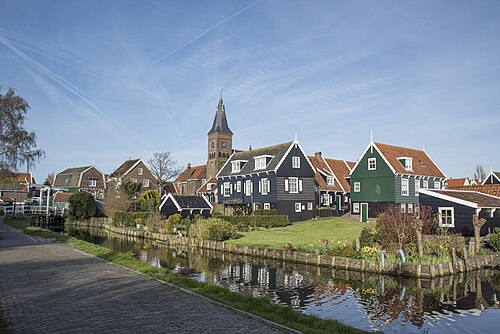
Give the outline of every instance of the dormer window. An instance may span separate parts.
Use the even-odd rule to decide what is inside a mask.
[[[412,158],[406,157],[401,157],[397,159],[400,161],[399,162],[403,165],[406,171],[411,171],[413,170],[412,163]]]
[[[273,157],[274,156],[265,155],[263,156],[258,156],[254,158],[255,164],[255,170],[264,169],[268,166],[267,165]]]
[[[241,171],[241,169],[247,161],[248,160],[236,160],[231,162],[232,166],[232,173],[236,173]]]
[[[332,176],[327,176],[327,185],[332,186],[334,185],[334,177]]]

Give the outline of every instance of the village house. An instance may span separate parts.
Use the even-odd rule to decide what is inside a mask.
[[[105,175],[96,167],[92,165],[91,166],[75,167],[66,169],[56,175],[53,184],[54,187],[65,189],[71,193],[84,192],[88,192],[92,194],[95,199],[103,199],[106,186],[106,180]]]
[[[494,184],[500,184],[500,172],[491,171],[482,183],[483,185]]]
[[[130,181],[141,185],[140,193],[142,193],[147,190],[154,189],[158,189],[158,181],[151,171],[147,165],[143,160],[139,158],[140,159],[132,159],[124,161],[119,167],[108,176],[108,183],[110,190],[114,190],[121,185],[126,183]]]
[[[446,176],[425,151],[389,145],[380,143],[370,142],[351,172],[351,214],[359,215],[361,221],[366,221],[370,218],[375,217],[389,204],[394,203],[401,205],[401,210],[411,213],[418,209],[419,200],[418,196],[420,189],[443,189]]]
[[[30,186],[32,184],[36,184],[36,181],[34,177],[31,173],[16,173],[4,172],[0,177],[0,199],[6,202],[23,202],[30,197],[32,190]]]
[[[188,217],[192,219],[198,215],[205,218],[210,218],[213,207],[206,197],[202,195],[183,195],[170,193],[163,196],[159,209],[159,210],[165,219],[174,214],[180,214],[184,218]]]
[[[315,201],[316,197],[314,181],[315,169],[297,140],[294,141],[257,149],[233,153],[217,175],[218,195],[218,203],[228,206],[243,206],[252,209],[277,209],[279,214],[287,215],[292,222],[310,219],[316,216]]]

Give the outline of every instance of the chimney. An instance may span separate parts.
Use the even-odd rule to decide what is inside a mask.
[[[192,177],[191,176],[191,163],[188,163],[187,166],[187,170],[188,178]]]
[[[249,147],[249,151],[251,151],[252,150],[252,146],[250,145]]]
[[[322,153],[320,152],[316,152],[315,155],[315,156],[319,161],[322,157]]]

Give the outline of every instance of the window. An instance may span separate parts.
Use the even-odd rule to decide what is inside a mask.
[[[441,183],[439,181],[435,181],[434,184],[434,189],[440,189],[441,187]]]
[[[334,177],[332,176],[327,176],[327,185],[332,185],[333,187],[334,183]]]
[[[354,192],[360,192],[360,182],[354,182]]]
[[[223,196],[225,197],[229,197],[231,193],[231,183],[229,182],[224,182],[223,185]]]
[[[247,196],[251,196],[253,191],[252,182],[251,180],[246,180],[245,183],[245,193]]]
[[[90,179],[88,180],[89,184],[89,187],[96,187],[97,185],[97,179]]]
[[[240,161],[236,161],[232,162],[232,173],[240,172],[241,168],[240,165],[241,167]]]
[[[208,183],[210,184],[207,184],[207,189],[209,192],[212,188],[212,184]]]
[[[359,213],[359,203],[353,203],[353,213]]]
[[[413,212],[413,205],[414,204],[410,203],[407,205],[407,212],[410,214],[414,213]]]
[[[420,180],[417,180],[416,178],[415,183],[415,196],[418,196],[420,187]]]
[[[313,210],[313,203],[312,202],[308,202],[307,205],[307,209],[310,210],[308,211]]]
[[[404,196],[409,196],[409,180],[407,179],[401,179],[401,195]]]
[[[440,207],[438,208],[439,216],[439,226],[442,227],[454,227],[454,208],[452,207]]]
[[[266,167],[266,158],[265,156],[263,157],[258,157],[254,158],[255,160],[255,169],[265,169]]]
[[[270,183],[269,179],[265,178],[261,180],[261,194],[266,195],[269,193],[269,183]]]
[[[143,175],[143,168],[138,168],[138,175],[141,176]]]
[[[149,186],[149,180],[147,179],[143,179],[142,185],[144,186],[142,187],[148,188]]]
[[[237,192],[241,192],[241,181],[237,181],[236,186],[236,190]]]
[[[137,179],[136,178],[132,178],[130,181],[134,183],[137,183]]]
[[[423,182],[423,189],[428,189],[428,182],[429,181],[425,180]]]
[[[376,158],[369,158],[368,161],[368,170],[376,170]]]
[[[264,210],[270,210],[270,203],[264,203]]]
[[[288,184],[289,186],[289,192],[292,193],[297,193],[299,192],[298,185],[299,182],[297,177],[291,177],[287,180],[289,180]]]
[[[300,157],[293,156],[292,159],[292,168],[300,168]]]
[[[301,212],[302,210],[302,208],[301,203],[295,203],[295,212]]]
[[[405,203],[401,203],[401,213],[405,213],[406,209],[406,207]]]
[[[412,158],[406,158],[405,161],[405,168],[407,171],[411,171],[412,169]]]
[[[323,203],[326,207],[327,206],[330,204],[329,198],[330,200],[330,198],[329,194],[323,194]]]

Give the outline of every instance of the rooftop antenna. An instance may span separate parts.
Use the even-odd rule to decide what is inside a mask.
[[[224,88],[222,86],[220,89],[220,98],[222,98],[222,93]]]
[[[296,131],[295,133],[295,137],[294,141],[297,142],[298,140],[298,136]]]

